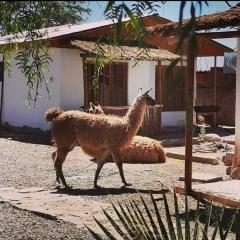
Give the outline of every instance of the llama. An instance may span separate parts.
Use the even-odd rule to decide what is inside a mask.
[[[122,148],[120,151],[121,158],[123,163],[138,164],[136,163],[143,164],[148,164],[165,163],[166,161],[165,153],[163,148],[159,141],[150,138],[138,136],[135,136],[132,141],[130,145],[125,148]],[[92,161],[103,165],[108,162],[114,162],[110,154],[107,154],[104,162],[98,161],[105,152],[105,150],[98,147],[90,148],[86,148],[85,145],[82,149],[85,153],[93,157]],[[96,106],[90,102],[90,106],[87,112],[94,114],[101,114],[105,115],[104,111],[99,104]],[[56,152],[54,153],[53,158],[54,160]],[[97,186],[97,178],[96,180],[95,187]]]
[[[142,164],[165,163],[166,159],[165,152],[162,146],[159,142],[159,141],[146,137],[139,136],[135,136],[129,146],[120,149],[120,153],[122,160],[123,163],[135,164],[139,163]],[[90,107],[88,110],[89,113],[96,114],[101,114],[105,115],[104,111],[103,110],[99,104],[96,106],[90,102]],[[98,159],[101,154],[101,149],[98,149],[94,152],[93,150],[88,152],[87,150],[84,152],[93,157],[92,161],[97,163],[97,164],[102,164],[102,162],[99,163]],[[108,154],[106,158],[104,163],[110,162],[114,162],[110,154]]]
[[[103,163],[98,165],[94,180],[94,186],[97,187],[97,179],[107,156],[110,153],[118,168],[121,179],[124,185],[125,186],[129,185],[126,181],[124,176],[120,152],[120,148],[124,147],[130,144],[133,138],[137,133],[142,124],[146,105],[154,105],[155,101],[147,94],[151,89],[143,93],[140,92],[124,117],[100,115],[95,115],[78,111],[67,111],[62,113],[59,109],[50,109],[46,112],[45,117],[46,120],[52,122],[52,135],[54,143],[57,148],[56,153],[52,154],[54,162],[54,166],[56,173],[56,178],[59,183],[62,182],[65,187],[68,187],[63,174],[62,167],[68,153],[70,151],[76,146],[80,146],[84,149],[90,149],[101,148],[103,152],[98,161]]]

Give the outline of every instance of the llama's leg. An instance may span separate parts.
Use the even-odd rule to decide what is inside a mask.
[[[56,158],[57,151],[55,151],[52,153],[52,158],[54,163],[55,162],[55,158]],[[60,178],[58,174],[57,173],[56,171],[56,181],[59,185],[60,183]]]
[[[62,182],[65,187],[69,187],[68,186],[65,180],[62,170],[62,165],[64,161],[66,158],[67,154],[69,151],[69,150],[65,148],[60,148],[62,149],[57,149],[57,152],[56,157],[54,162],[54,166],[56,171],[57,180],[58,179],[60,178]]]
[[[95,174],[94,183],[94,188],[99,188],[98,184],[97,186],[97,181],[101,170],[104,164],[104,162],[102,161],[98,161],[97,165],[98,163],[97,169]]]
[[[124,186],[131,186],[131,184],[128,184],[125,179],[123,171],[123,164],[121,160],[120,152],[119,150],[116,150],[112,151],[112,154],[113,160],[116,164],[118,168],[122,182],[123,182]]]

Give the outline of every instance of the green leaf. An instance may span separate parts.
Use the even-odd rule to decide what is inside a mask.
[[[194,227],[193,240],[199,240],[199,201],[198,199],[197,206],[197,210],[196,214]]]
[[[160,234],[154,221],[150,211],[149,210],[147,205],[142,196],[140,194],[140,198],[144,206],[146,211],[152,227],[153,231],[155,235],[156,239],[161,239],[160,236]],[[149,235],[153,235],[152,233]]]
[[[179,27],[181,27],[183,18],[183,14],[186,3],[186,1],[181,1],[179,13]]]
[[[93,217],[96,222],[98,225],[110,240],[117,240],[105,226],[98,220],[94,217]]]
[[[125,206],[132,221],[135,227],[137,235],[139,236],[137,237],[144,237],[142,236],[146,237],[143,230],[142,231],[142,227],[139,224],[137,219],[133,214],[135,210],[134,208],[131,208],[131,211],[128,205],[126,203]],[[131,204],[130,205],[131,207]]]
[[[217,233],[219,229],[220,222],[221,222],[224,211],[224,208],[223,208],[219,211],[221,212],[217,214],[216,221],[215,219],[216,224],[213,234],[211,240],[215,240],[215,239],[217,235]]]
[[[208,232],[208,229],[210,224],[212,213],[213,208],[212,201],[211,202],[209,208],[208,212],[207,210],[208,214],[207,217],[207,221],[205,223],[204,231],[206,234],[207,236]],[[203,237],[202,235],[202,240],[206,240],[204,235]]]
[[[120,236],[122,236],[124,239],[129,240],[131,239],[121,230],[121,228],[116,222],[106,211],[106,210],[103,209],[103,212],[105,216],[106,216],[108,220]]]
[[[236,219],[237,213],[238,215],[238,210],[236,210],[231,219],[228,225],[227,226],[226,230],[223,237],[224,240],[228,238],[227,237]]]
[[[149,227],[149,226],[146,221],[146,220],[138,206],[134,201],[134,206],[135,206],[140,216],[142,221],[144,224],[144,225],[146,228],[149,235],[150,239],[155,239],[153,234],[150,228]]]
[[[185,196],[185,240],[189,240],[191,239],[190,232],[190,220],[189,215],[188,200],[186,193]]]
[[[115,1],[108,1],[108,3],[104,11],[104,15],[105,14],[112,9],[114,4],[115,4]]]
[[[174,191],[174,198],[175,210],[176,222],[176,226],[177,230],[178,240],[183,240],[183,236],[181,222],[179,214],[179,210],[177,196],[175,189]]]
[[[200,228],[203,235],[202,239],[207,240],[209,240],[206,230],[203,228],[201,224],[200,223]]]
[[[169,240],[168,234],[165,227],[163,222],[159,211],[156,203],[154,199],[152,193],[151,195],[151,199],[154,207],[158,222],[159,226],[162,236],[163,239],[165,240]]]
[[[127,221],[128,227],[130,228],[136,238],[137,231],[136,227],[134,225],[134,223],[133,223],[124,209],[121,203],[118,203],[122,213],[123,213],[124,216],[126,221]]]
[[[172,240],[176,240],[176,236],[172,220],[171,215],[169,209],[168,202],[166,196],[165,192],[164,194],[163,192],[163,196],[165,211],[167,220],[169,232],[171,239]]]
[[[134,209],[134,213],[139,223],[142,227],[143,233],[144,231],[144,236],[146,236],[146,239],[151,240],[151,238],[149,234],[148,233],[148,229],[149,229],[148,225],[146,226],[145,224],[147,223],[145,222],[141,219],[141,213],[140,215],[138,211],[141,211],[137,209],[136,204],[133,200],[131,203],[132,209]]]
[[[91,229],[85,225],[85,226],[96,240],[104,240],[104,238],[103,238],[98,234]]]
[[[113,208],[117,215],[119,219],[130,236],[130,237],[134,237],[134,233],[131,229],[126,222],[124,217],[122,216],[113,203],[112,204]]]

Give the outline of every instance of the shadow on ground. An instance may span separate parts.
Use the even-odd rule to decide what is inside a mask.
[[[17,141],[19,142],[26,143],[34,144],[49,145],[49,146],[52,145],[50,135],[49,133],[49,136],[43,136],[34,134],[26,133],[19,133],[11,131],[1,130],[0,133],[0,138]]]
[[[221,216],[221,212],[223,211],[223,214],[221,220],[221,224],[223,228],[224,232],[228,230],[229,225],[233,219],[234,217],[234,221],[231,230],[231,232],[235,233],[237,238],[235,239],[240,239],[240,231],[239,227],[240,221],[240,213],[235,209],[229,208],[225,208],[218,206],[216,206],[212,205],[212,216],[210,222],[210,226],[214,228],[215,228],[214,221],[216,224],[216,220],[217,216]],[[204,225],[205,225],[208,219],[210,210],[210,204],[204,204],[200,207],[199,212],[199,220],[203,226]],[[189,215],[191,220],[193,221],[196,219],[197,211],[195,210],[190,210]],[[182,214],[181,216],[183,220],[185,215],[186,214]]]
[[[166,189],[157,190],[143,189],[137,189],[131,188],[124,187],[120,188],[103,188],[83,189],[60,189],[55,192],[51,192],[54,194],[65,194],[75,196],[103,196],[112,195],[131,194],[141,193],[146,194],[150,193],[155,194],[161,194],[166,193],[170,190]]]

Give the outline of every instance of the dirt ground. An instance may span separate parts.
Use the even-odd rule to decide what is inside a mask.
[[[134,199],[138,198],[138,194],[136,190],[146,196],[151,191],[156,199],[162,197],[161,190],[167,186],[171,188],[177,184],[183,184],[178,182],[178,178],[184,174],[184,161],[169,158],[165,164],[147,165],[124,165],[124,172],[127,181],[133,185],[131,187],[123,188],[117,168],[114,164],[106,164],[101,173],[98,184],[104,188],[100,189],[93,189],[93,181],[96,165],[89,161],[90,157],[84,154],[80,148],[75,148],[68,156],[63,168],[64,173],[67,181],[73,188],[67,194],[84,196],[86,199],[98,201],[100,203],[105,203],[121,201],[126,201],[126,199]],[[10,133],[4,133],[0,139],[0,188],[7,187],[14,187],[19,189],[33,187],[41,187],[47,190],[55,189],[55,173],[51,156],[54,148],[49,143],[48,139],[42,137],[29,135],[18,135]],[[0,239],[91,239],[91,237],[85,228],[78,228],[74,225],[63,221],[40,216],[32,212],[19,209],[7,203],[0,200]],[[225,173],[226,167],[221,164],[216,166],[197,163],[193,163],[193,172],[204,172],[226,177]],[[190,205],[195,206],[195,201],[190,200]],[[170,197],[170,192],[167,196]]]

